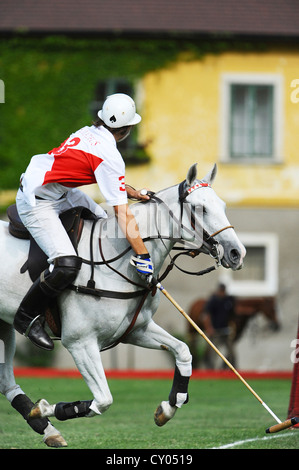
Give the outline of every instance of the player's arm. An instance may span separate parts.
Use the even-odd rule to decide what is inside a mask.
[[[115,206],[114,207],[115,214],[117,218],[119,226],[126,237],[132,248],[136,254],[144,254],[148,252],[141,237],[139,231],[135,218],[128,205],[129,204],[123,204]]]
[[[131,264],[134,265],[140,277],[148,282],[151,282],[152,277],[153,273],[153,266],[152,261],[145,245],[141,237],[135,218],[127,203],[122,205],[114,206],[115,214],[119,225],[122,231],[125,235],[136,255],[131,257]]]

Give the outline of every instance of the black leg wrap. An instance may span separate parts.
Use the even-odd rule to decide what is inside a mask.
[[[57,419],[62,421],[75,418],[82,417],[86,416],[90,411],[89,408],[93,400],[89,400],[87,401],[65,402],[60,402],[56,404],[55,411],[55,416]]]
[[[30,400],[28,396],[24,394],[19,394],[12,400],[11,404],[23,417],[34,431],[42,435],[45,429],[48,426],[49,422],[48,418],[27,419],[29,413],[34,405],[34,403]]]
[[[176,397],[177,393],[186,393],[188,392],[189,377],[182,376],[177,366],[175,366],[175,370],[172,388],[170,393],[169,396],[169,403],[172,407],[176,405]],[[187,397],[187,398],[184,403],[184,404],[188,403],[189,398],[187,393]]]

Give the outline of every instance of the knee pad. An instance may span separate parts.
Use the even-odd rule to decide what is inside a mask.
[[[54,267],[52,271],[48,269],[41,273],[40,280],[40,286],[45,294],[51,297],[58,295],[62,291],[75,280],[80,269],[82,264],[82,259],[76,256],[65,256],[54,259]]]

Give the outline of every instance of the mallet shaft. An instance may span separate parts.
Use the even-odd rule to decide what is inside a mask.
[[[277,423],[281,424],[281,421],[267,405],[263,401],[260,397],[239,373],[227,359],[218,349],[213,343],[198,326],[190,317],[180,306],[165,289],[159,282],[155,285],[164,295],[179,311],[188,321],[196,330],[208,343],[227,365],[237,376],[247,388],[264,407],[272,416],[277,422]]]

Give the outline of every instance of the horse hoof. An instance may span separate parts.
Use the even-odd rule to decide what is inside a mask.
[[[64,439],[61,434],[55,434],[47,437],[44,437],[44,441],[47,446],[49,447],[58,448],[63,447],[67,447],[67,443]]]
[[[40,399],[35,403],[30,412],[28,415],[28,419],[35,419],[53,416],[53,409],[52,411],[53,406],[48,403],[45,399]]]
[[[163,401],[157,408],[154,414],[154,420],[156,425],[160,427],[166,424],[174,415],[177,409],[177,407],[172,407],[167,401]]]

